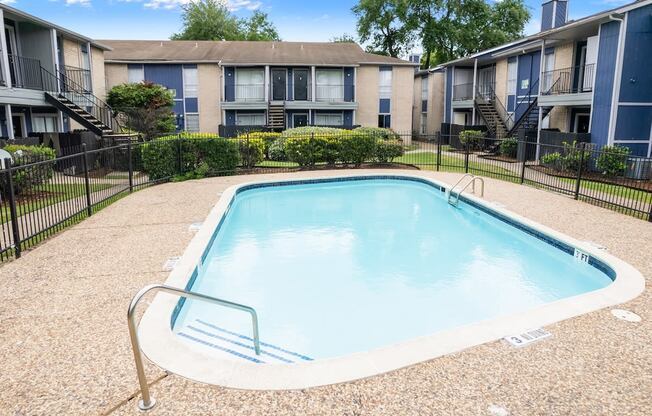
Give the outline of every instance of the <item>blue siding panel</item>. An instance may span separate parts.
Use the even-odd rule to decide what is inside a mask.
[[[542,14],[541,27],[541,31],[550,30],[553,26],[553,1],[549,1],[549,2],[542,5]]]
[[[611,113],[611,104],[615,74],[620,22],[612,21],[601,25],[598,56],[596,68],[595,83],[592,114],[591,135],[592,142],[601,145],[608,144],[609,124]]]
[[[353,110],[344,110],[343,113],[343,120],[344,126],[349,127],[353,126]]]
[[[344,102],[353,102],[355,98],[354,89],[354,68],[350,67],[346,67],[344,70]]]
[[[165,86],[167,88],[176,90],[176,98],[183,99],[183,85],[182,66],[174,64],[146,64],[144,70],[145,80]]]
[[[629,12],[627,20],[627,25],[620,92],[620,102],[641,102],[652,103],[652,4]]]
[[[642,140],[649,141],[652,124],[652,104],[649,106],[619,106],[614,140]]]
[[[199,111],[198,108],[198,99],[196,98],[186,98],[185,101],[185,112],[188,113],[196,113]]]
[[[391,104],[391,100],[389,99],[380,99],[379,102],[379,113],[390,113]]]
[[[235,101],[235,67],[225,67],[225,101],[230,102]]]
[[[562,0],[558,1],[557,2],[556,14],[555,16],[554,27],[559,27],[563,26],[566,22],[567,2]]]

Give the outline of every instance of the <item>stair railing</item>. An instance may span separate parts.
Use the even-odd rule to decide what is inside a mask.
[[[509,129],[509,135],[513,134],[527,118],[534,107],[536,107],[538,100],[538,88],[539,80],[536,80],[530,87],[526,95],[524,95],[521,99],[517,101],[513,112],[509,117],[506,123]],[[521,115],[517,117],[519,109],[525,109]]]
[[[506,122],[509,117],[509,115],[503,104],[496,94],[494,87],[490,84],[483,84],[482,86],[478,85],[476,88],[476,101],[481,100],[485,101],[488,99],[492,102],[494,107],[506,129],[506,130],[510,130]],[[498,132],[493,132],[496,134]]]
[[[89,113],[98,120],[114,131],[119,131],[121,127],[112,108],[105,102],[71,79],[64,73],[60,70],[56,70],[56,75],[41,66],[41,74],[43,90],[56,96],[60,94]]]

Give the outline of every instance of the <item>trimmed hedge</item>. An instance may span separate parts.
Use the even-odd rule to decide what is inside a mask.
[[[53,177],[54,169],[54,163],[45,163],[34,166],[20,169],[15,171],[12,178],[14,191],[16,195],[30,191],[35,187],[45,183]],[[13,145],[8,145],[2,148],[12,155],[12,166],[21,166],[36,162],[53,160],[57,157],[54,150],[48,147],[43,146]],[[0,181],[0,191],[3,195],[7,195],[9,191],[8,184],[4,176]]]
[[[212,175],[224,175],[233,174],[240,162],[240,147],[238,141],[223,138],[210,134],[184,133],[178,135],[166,136],[154,141],[147,142],[141,148],[144,170],[153,181],[167,178],[194,179]]]
[[[273,143],[282,135],[278,132],[265,132],[255,131],[241,134],[236,138],[241,139],[258,139],[263,141],[264,145],[263,153],[266,158],[270,159],[270,148]]]

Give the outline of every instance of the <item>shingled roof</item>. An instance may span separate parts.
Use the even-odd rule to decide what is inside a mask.
[[[249,65],[254,64],[285,65],[356,65],[367,64],[390,65],[404,65],[413,66],[414,64],[407,61],[391,57],[367,53],[358,45],[354,43],[281,42],[255,41],[163,41],[141,40],[101,40],[103,44],[109,46],[113,50],[105,52],[105,62],[184,62],[188,63],[219,62],[225,65]]]

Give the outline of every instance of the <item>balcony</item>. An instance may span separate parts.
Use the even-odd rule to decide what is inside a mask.
[[[465,101],[474,99],[473,83],[467,83],[465,84],[453,85],[453,101]]]
[[[12,87],[36,90],[43,90],[43,81],[41,71],[41,65],[39,59],[30,58],[9,54],[8,56],[9,66],[9,70],[11,78],[11,83]],[[7,85],[6,84],[3,79],[3,85]]]
[[[578,66],[550,71],[543,73],[542,95],[552,95],[575,94],[588,93],[592,92],[594,76],[594,64]]]

